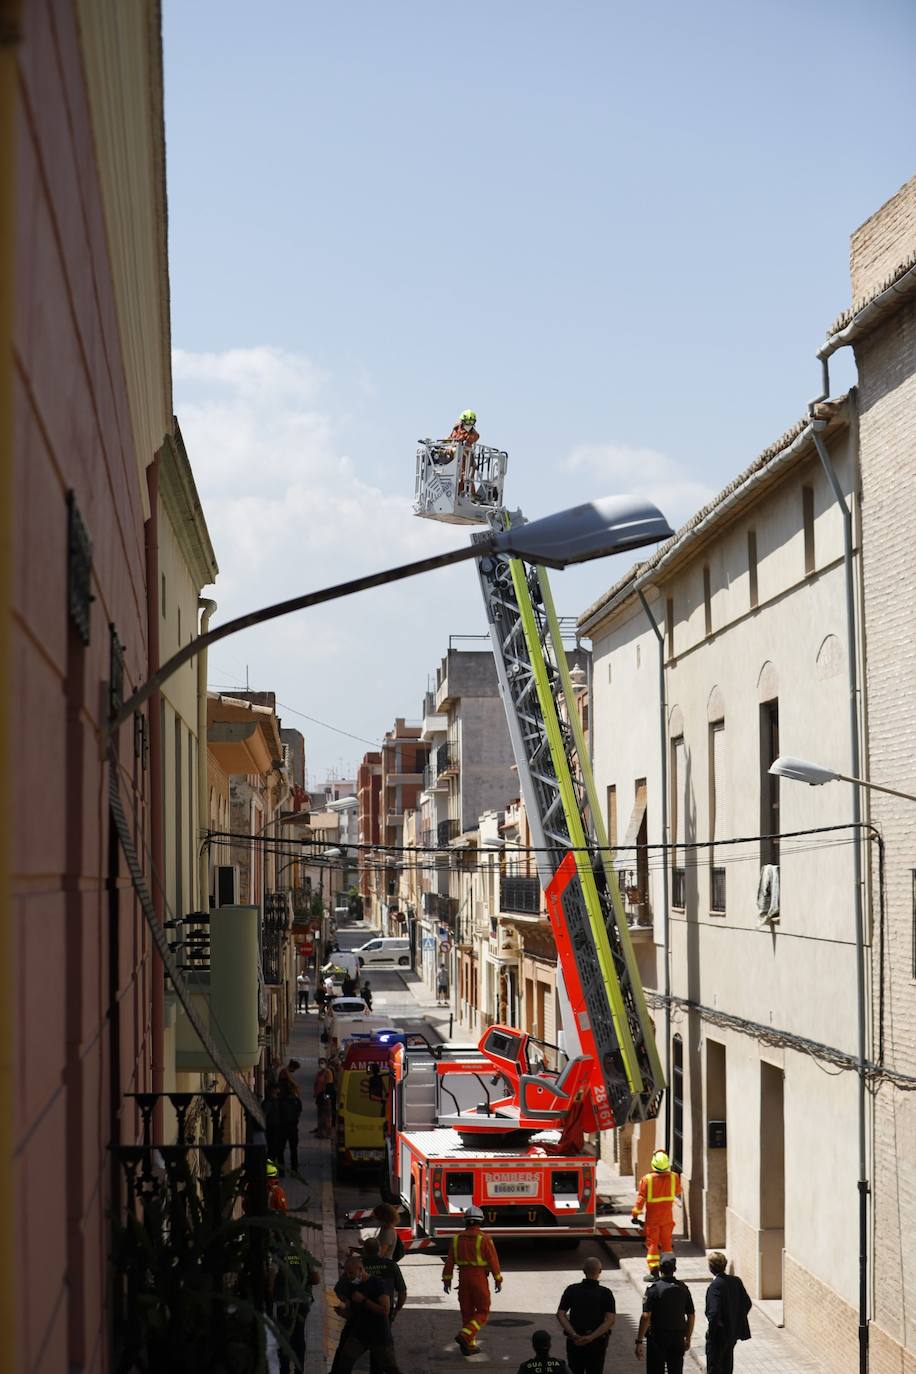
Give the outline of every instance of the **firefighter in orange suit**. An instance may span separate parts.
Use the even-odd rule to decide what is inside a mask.
[[[482,1231],[483,1213],[479,1208],[471,1206],[464,1211],[465,1229],[461,1235],[454,1236],[447,1255],[443,1272],[443,1286],[446,1293],[450,1292],[454,1268],[458,1268],[458,1295],[461,1314],[464,1324],[455,1339],[463,1355],[472,1355],[478,1352],[477,1335],[489,1317],[490,1297],[488,1275],[492,1274],[496,1293],[501,1292],[502,1280],[497,1253],[492,1239]]]
[[[632,1214],[634,1224],[638,1223],[640,1214],[645,1208],[645,1238],[648,1268],[652,1277],[656,1278],[661,1254],[671,1251],[674,1226],[674,1202],[682,1193],[680,1175],[672,1170],[669,1157],[664,1150],[654,1152],[651,1161],[651,1172],[641,1178]]]

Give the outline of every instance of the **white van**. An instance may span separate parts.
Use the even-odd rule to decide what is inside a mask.
[[[376,937],[353,951],[364,966],[386,964],[394,964],[400,967],[407,967],[410,963],[410,941],[405,937]]]

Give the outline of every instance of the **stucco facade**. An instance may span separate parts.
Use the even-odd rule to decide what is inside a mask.
[[[827,1070],[796,1041],[797,1036],[854,1054],[856,1044],[853,837],[848,829],[773,843],[760,836],[844,825],[850,818],[849,790],[775,786],[767,771],[774,752],[829,758],[837,768],[849,768],[842,520],[810,439],[796,427],[675,538],[663,562],[642,567],[641,585],[664,635],[668,849],[663,846],[658,642],[629,577],[579,621],[594,640],[591,726],[596,782],[609,811],[610,844],[632,845],[640,806],[646,806],[645,878],[655,939],[635,945],[647,988],[664,990],[663,864],[670,879],[670,976],[673,998],[668,1056],[671,1115],[636,1131],[635,1173],[664,1139],[684,1176],[686,1227],[699,1244],[724,1248],[755,1298],[783,1299],[787,1325],[813,1342],[809,1275],[833,1295],[832,1321],[842,1350],[856,1348],[856,1074]],[[827,443],[843,491],[855,498],[857,479],[849,406],[830,406]],[[779,911],[766,920],[757,902],[764,863],[779,869]],[[830,1186],[830,1205],[811,1183],[811,1160]],[[633,848],[616,853],[619,870],[635,865]],[[660,1008],[655,1021],[663,1047],[666,1021]]]

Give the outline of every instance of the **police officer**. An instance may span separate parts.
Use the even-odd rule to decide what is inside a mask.
[[[565,1361],[550,1355],[551,1338],[550,1333],[545,1330],[537,1330],[533,1334],[531,1339],[535,1354],[533,1358],[523,1362],[520,1366],[517,1374],[570,1374],[569,1368]]]
[[[488,1275],[492,1275],[496,1292],[500,1293],[503,1280],[495,1247],[492,1240],[481,1228],[484,1217],[480,1208],[471,1205],[464,1212],[465,1231],[460,1235],[455,1235],[449,1248],[442,1275],[444,1291],[449,1294],[455,1266],[458,1268],[458,1295],[463,1325],[455,1339],[463,1355],[472,1355],[478,1352],[477,1335],[489,1317],[490,1299]]]
[[[682,1374],[685,1353],[689,1349],[695,1321],[694,1304],[687,1285],[675,1278],[676,1260],[672,1252],[661,1256],[658,1278],[646,1291],[636,1342],[636,1358],[641,1360],[645,1341],[647,1374]]]

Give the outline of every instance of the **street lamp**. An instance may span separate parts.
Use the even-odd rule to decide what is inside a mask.
[[[854,785],[881,792],[907,800],[916,802],[916,795],[910,794],[862,779],[843,774],[816,763],[791,756],[779,756],[768,769],[771,774],[795,781],[806,783],[811,786],[820,786],[832,781],[845,781]]]
[[[366,590],[465,561],[503,554],[557,569],[636,548],[668,538],[673,532],[654,503],[626,495],[598,499],[527,523],[521,523],[500,531],[492,531],[457,549],[286,600],[236,618],[189,641],[124,702],[103,733],[103,748],[118,729],[182,666],[206,648],[235,633],[276,618]]]

